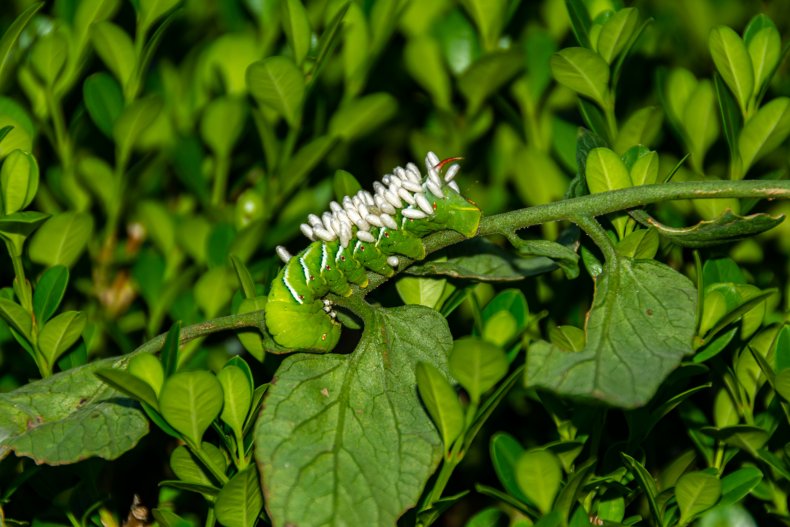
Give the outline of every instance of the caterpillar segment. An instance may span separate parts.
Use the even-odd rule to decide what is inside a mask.
[[[427,254],[421,237],[447,228],[470,238],[477,232],[481,216],[481,209],[461,195],[454,178],[460,168],[455,162],[461,158],[451,158],[441,161],[431,151],[425,161],[427,175],[423,176],[413,163],[395,169],[373,185],[374,193],[364,191],[330,204],[330,210],[320,215],[309,215],[307,223],[301,225],[301,232],[313,242],[297,254],[291,255],[282,247],[277,247],[277,254],[286,263],[273,281],[265,308],[266,324],[276,342],[285,347],[325,352],[334,349],[342,332],[331,303],[322,297],[330,293],[346,297],[352,293],[351,284],[364,288],[368,285],[367,270],[389,277],[393,275],[400,262],[398,255],[421,261]]]

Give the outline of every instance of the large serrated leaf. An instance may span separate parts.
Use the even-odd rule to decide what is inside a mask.
[[[94,456],[106,459],[114,459],[134,447],[141,438],[148,433],[148,422],[143,413],[126,398],[100,380],[94,373],[101,368],[123,367],[129,358],[101,360],[30,383],[9,393],[0,394],[0,459],[12,451],[18,455],[32,458],[35,462],[53,465],[73,463]]]
[[[438,433],[420,403],[415,386],[416,363],[426,362],[446,372],[447,358],[452,342],[446,322],[437,312],[420,306],[406,306],[393,309],[375,309],[356,351],[349,355],[293,355],[284,360],[269,391],[255,431],[256,458],[262,473],[268,511],[274,525],[394,525],[398,517],[415,503],[441,455],[442,447]]]
[[[528,355],[526,382],[528,386],[545,388],[564,395],[597,400],[612,405],[631,408],[643,405],[651,398],[662,381],[679,363],[682,357],[693,352],[691,345],[695,330],[696,290],[687,278],[667,266],[654,261],[634,260],[622,257],[606,264],[604,271],[597,279],[593,305],[587,319],[585,348],[579,352],[566,352],[544,340],[533,344]]]
[[[701,248],[735,241],[757,235],[774,227],[784,221],[784,216],[772,216],[768,214],[760,213],[747,216],[738,216],[728,209],[717,218],[712,220],[702,221],[692,227],[676,228],[666,226],[642,211],[633,211],[632,216],[643,225],[654,228],[662,235],[679,245],[686,247]]]

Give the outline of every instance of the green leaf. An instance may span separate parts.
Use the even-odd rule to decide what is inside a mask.
[[[130,37],[122,28],[108,21],[102,21],[92,25],[91,32],[91,39],[93,48],[108,68],[115,76],[122,87],[127,86],[134,72],[136,61],[134,46]]]
[[[544,515],[552,509],[552,505],[562,482],[562,470],[560,462],[554,454],[547,450],[534,450],[523,453],[516,462],[516,480],[522,492]]]
[[[18,456],[31,457],[36,463],[59,464],[70,464],[95,456],[105,459],[114,459],[134,447],[148,431],[148,421],[135,405],[123,403],[119,393],[102,382],[93,373],[102,368],[123,367],[128,357],[96,361],[28,384],[13,391],[0,394],[0,459],[13,451]]]
[[[508,434],[503,432],[497,432],[492,437],[490,443],[490,455],[492,464],[499,480],[506,491],[511,495],[523,502],[527,502],[528,500],[519,487],[517,480],[517,463],[524,452],[524,449],[515,438]]]
[[[177,372],[165,380],[159,398],[159,407],[162,415],[173,428],[183,435],[185,439],[193,445],[199,445],[205,431],[220,413],[223,402],[223,394],[221,385],[214,375],[206,371]]]
[[[477,60],[461,74],[458,80],[458,88],[467,100],[469,105],[467,115],[475,115],[480,109],[484,101],[496,92],[522,70],[524,66],[524,58],[520,52],[512,50],[502,50],[488,53]]]
[[[265,348],[262,335],[261,330],[257,329],[252,329],[248,330],[242,330],[236,331],[236,335],[244,347],[253,357],[262,362],[264,358]],[[237,313],[241,314],[253,312],[260,312],[260,328],[265,327],[263,311],[268,297],[261,296],[249,299],[244,299],[239,306]]]
[[[443,371],[452,342],[445,318],[425,307],[406,306],[392,309],[373,309],[358,347],[352,354],[293,354],[283,361],[269,390],[255,431],[256,457],[263,476],[263,487],[267,497],[267,509],[274,524],[314,525],[326,522],[328,518],[342,518],[350,525],[392,525],[403,512],[415,504],[441,456],[442,444],[435,427],[423,410],[414,388],[416,363],[427,362]]]
[[[234,278],[226,267],[216,267],[209,270],[200,277],[194,287],[195,300],[198,306],[203,311],[207,318],[214,318],[230,301],[236,288]]]
[[[285,191],[289,192],[303,185],[306,178],[309,174],[318,164],[330,152],[337,142],[335,138],[327,136],[321,136],[309,142],[299,149],[291,158],[282,169],[282,174],[288,174],[288,178],[283,184]]]
[[[32,340],[32,320],[30,314],[21,306],[12,300],[6,298],[0,297],[0,316],[12,327],[29,340]]]
[[[69,271],[65,266],[59,265],[47,269],[41,276],[35,288],[33,296],[33,308],[36,319],[39,325],[44,323],[55,313],[63,298],[69,279]]]
[[[563,244],[546,240],[526,240],[512,236],[508,238],[521,256],[527,256],[549,258],[564,272],[566,278],[571,279],[576,278],[579,273],[578,263],[579,255],[571,248]]]
[[[127,370],[105,367],[96,370],[95,375],[105,383],[115,389],[138,401],[143,402],[149,405],[154,409],[158,409],[157,396],[152,387],[145,381]]]
[[[214,507],[217,518],[222,524],[228,527],[254,527],[257,523],[257,518],[263,507],[263,502],[256,467],[253,465],[233,476],[217,495]]]
[[[0,129],[10,125],[14,128],[8,133],[0,144],[0,159],[4,158],[11,152],[17,149],[30,153],[33,149],[33,139],[35,135],[35,130],[33,122],[24,107],[12,99],[0,96]]]
[[[744,43],[735,31],[726,26],[718,26],[711,30],[708,42],[711,55],[718,71],[738,102],[743,115],[747,115],[747,106],[754,89],[754,71],[749,54]]]
[[[302,107],[305,95],[305,83],[303,74],[290,58],[282,56],[274,56],[251,64],[246,70],[246,82],[249,91],[260,105],[275,111],[279,115],[283,116],[291,127],[296,126],[301,118]]]
[[[716,105],[713,84],[706,79],[699,82],[689,95],[682,113],[682,124],[685,129],[686,143],[690,152],[692,161],[698,172],[702,172],[706,152],[719,136],[719,128],[716,116]]]
[[[179,4],[180,0],[139,0],[139,16],[138,20],[139,30],[144,34],[151,25],[157,20],[163,16],[169,11],[173,9]]]
[[[123,164],[127,162],[132,149],[138,142],[144,133],[150,128],[161,112],[163,105],[162,99],[156,95],[151,95],[141,99],[137,100],[128,105],[118,117],[113,126],[112,135],[116,144],[117,162]]]
[[[553,75],[557,82],[582,95],[590,98],[603,108],[607,105],[608,96],[609,66],[601,56],[594,52],[584,48],[571,47],[563,49],[552,56],[550,64]]]
[[[111,76],[105,72],[98,72],[86,78],[83,84],[83,97],[87,111],[95,125],[108,137],[112,138],[114,125],[124,108],[123,91],[117,81]]]
[[[411,77],[427,91],[436,107],[442,109],[449,109],[452,91],[450,78],[445,66],[444,60],[439,42],[433,38],[426,36],[409,39],[404,49],[404,63]]]
[[[38,77],[42,80],[44,84],[50,88],[54,86],[65,66],[68,58],[69,45],[62,28],[56,27],[51,31],[38,37],[30,50],[29,60],[32,67]]]
[[[330,136],[350,141],[366,135],[372,132],[394,116],[397,110],[397,100],[387,93],[373,93],[354,100],[344,105],[334,113],[329,123],[329,132]]]
[[[698,515],[716,504],[721,494],[721,482],[717,477],[706,472],[698,471],[684,474],[678,481],[675,487],[674,492],[681,513],[680,524],[684,525],[688,523]]]
[[[586,346],[582,352],[566,352],[544,341],[532,344],[527,359],[526,385],[548,389],[567,396],[584,397],[602,401],[612,405],[631,408],[643,405],[652,397],[661,382],[679,363],[683,356],[692,354],[691,342],[695,332],[696,290],[687,278],[668,267],[655,261],[634,261],[621,257],[605,264],[603,273],[597,277],[593,305],[587,317]],[[650,370],[651,376],[638,375]]]
[[[632,186],[632,184],[628,170],[618,155],[608,148],[595,148],[589,152],[586,162],[586,180],[591,193],[596,193],[625,188]]]
[[[210,475],[211,473],[191,450],[184,445],[180,445],[174,450],[170,456],[170,466],[176,476],[181,480],[185,482],[199,484],[209,487],[213,487],[220,491],[215,486],[215,482]],[[227,467],[227,463],[224,452],[211,443],[203,442],[200,447],[203,454],[210,464],[220,473],[225,473]]]
[[[784,97],[777,97],[760,108],[744,125],[740,132],[738,139],[739,150],[742,162],[742,175],[746,173],[752,164],[781,145],[790,133],[790,98]]]
[[[178,370],[179,357],[180,334],[182,323],[178,320],[169,329],[160,353],[164,376],[169,377]]]
[[[761,93],[762,89],[769,81],[779,63],[782,52],[781,37],[775,25],[766,15],[761,13],[752,19],[744,32],[744,40],[752,63],[754,75],[754,90],[753,95],[756,97]]]
[[[335,171],[333,182],[333,187],[335,199],[339,204],[345,196],[353,196],[362,188],[360,184],[352,174],[344,170],[339,169]]]
[[[491,49],[495,47],[501,31],[504,25],[508,2],[505,0],[462,0],[460,2],[469,14],[477,27],[483,44],[486,49]]]
[[[691,227],[668,227],[640,210],[632,215],[635,219],[645,226],[654,228],[658,233],[680,246],[699,248],[734,242],[738,240],[752,237],[771,229],[784,221],[783,215],[776,217],[761,213],[745,216],[736,215],[730,210],[726,210],[719,217],[712,220],[702,221]]]
[[[50,365],[54,364],[58,357],[73,345],[80,337],[85,327],[87,320],[84,314],[78,311],[67,311],[56,316],[46,323],[40,331],[38,337],[38,345],[40,350]]]
[[[630,168],[629,173],[631,182],[634,186],[654,184],[658,182],[659,162],[658,155],[655,151],[651,151],[646,154],[639,157]]]
[[[161,391],[165,376],[164,369],[159,358],[152,354],[148,353],[144,353],[133,356],[126,371],[147,383],[153,390],[155,394],[153,402],[146,400],[146,402],[154,408],[158,408],[157,398]]]
[[[583,0],[566,0],[565,4],[570,19],[571,27],[578,43],[582,46],[588,48],[590,47],[589,33],[592,23],[587,6]]]
[[[302,64],[310,48],[311,34],[310,22],[307,15],[305,8],[300,0],[285,0],[280,3],[282,11],[282,26],[285,33],[295,61],[298,66]]]
[[[70,211],[57,214],[49,219],[40,227],[31,240],[29,248],[29,255],[31,260],[39,264],[47,266],[63,265],[67,268],[73,266],[85,248],[93,233],[93,217],[86,213]]]
[[[616,139],[613,145],[613,150],[618,153],[622,153],[632,146],[640,144],[645,145],[652,145],[661,129],[663,117],[661,109],[655,106],[648,106],[634,111],[625,121],[621,126]]]
[[[13,48],[17,40],[26,26],[36,13],[44,6],[45,2],[36,2],[31,4],[15,18],[11,24],[5,31],[0,39],[0,84],[3,84],[6,66],[9,58],[12,54]]]
[[[204,141],[218,157],[228,157],[234,145],[242,133],[246,119],[247,107],[242,99],[226,96],[216,98],[210,101],[204,109],[200,124],[200,133]]]
[[[6,215],[12,214],[28,206],[32,201],[38,189],[39,181],[39,169],[37,161],[34,155],[17,149],[11,152],[3,162],[0,171],[0,195],[2,207],[2,212]]]
[[[489,390],[507,374],[508,368],[508,362],[504,350],[499,347],[477,337],[465,337],[455,341],[449,359],[449,365],[451,374],[467,391],[473,402],[478,402],[481,396]]]
[[[727,141],[732,159],[737,159],[738,153],[738,140],[742,124],[742,116],[737,106],[737,102],[732,94],[726,87],[720,75],[714,73],[714,87],[716,92],[724,134]]]
[[[759,468],[752,466],[745,466],[725,476],[721,480],[721,498],[717,505],[722,506],[738,503],[748,495],[763,479],[763,473]]]
[[[597,50],[607,63],[611,64],[613,60],[624,48],[633,34],[639,19],[638,9],[634,8],[625,8],[616,12],[610,17],[604,23],[597,41]]]
[[[428,363],[418,363],[416,369],[416,377],[417,387],[421,398],[428,412],[440,433],[446,452],[450,450],[453,443],[462,432],[464,424],[464,415],[457,395],[447,379],[437,368]]]
[[[157,523],[158,523],[163,527],[192,527],[193,523],[183,518],[182,518],[170,510],[164,509],[156,508],[152,510],[152,514]]]
[[[253,388],[252,384],[244,371],[237,366],[227,363],[217,375],[223,390],[224,400],[220,419],[231,427],[240,439],[242,436],[243,427],[252,402]]]
[[[616,246],[616,250],[620,255],[635,259],[653,259],[658,251],[660,241],[656,230],[652,229],[640,229],[632,232],[625,236]]]
[[[405,304],[416,305],[420,305],[431,308],[436,308],[439,304],[443,296],[448,281],[442,279],[420,278],[410,277],[400,277],[396,283],[396,288],[399,295]]]

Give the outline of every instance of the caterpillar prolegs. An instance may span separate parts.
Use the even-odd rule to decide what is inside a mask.
[[[450,229],[470,238],[477,232],[481,216],[480,209],[461,195],[454,178],[460,168],[454,157],[441,161],[430,151],[425,160],[427,175],[423,176],[413,163],[395,169],[373,185],[373,193],[362,190],[352,197],[343,198],[342,203],[332,202],[329,211],[320,216],[311,214],[300,229],[313,243],[293,257],[281,246],[276,251],[285,264],[273,281],[265,308],[265,316],[268,329],[277,343],[288,348],[328,351],[335,347],[340,336],[341,325],[337,322],[330,302],[322,298],[330,292],[343,296],[351,295],[351,283],[363,288],[368,284],[366,270],[390,277],[399,263],[398,254],[418,261],[426,256],[421,237],[433,232]]]

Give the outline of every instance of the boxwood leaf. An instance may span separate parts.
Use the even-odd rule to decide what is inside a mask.
[[[47,322],[40,331],[38,337],[38,346],[44,356],[50,365],[54,364],[58,357],[73,345],[80,337],[85,327],[87,320],[84,314],[78,311],[67,311],[56,316]]]
[[[397,102],[394,97],[386,93],[373,93],[354,100],[343,106],[334,113],[329,123],[329,132],[331,136],[350,141],[367,134],[378,128],[393,116],[397,110]]]
[[[92,235],[93,227],[93,217],[87,213],[71,211],[67,211],[51,217],[44,225],[40,227],[31,240],[29,248],[29,255],[31,260],[37,263],[48,266],[63,265],[67,267],[71,267],[83,251]]]
[[[235,97],[224,96],[216,98],[210,101],[204,109],[200,124],[201,137],[217,156],[224,157],[229,156],[234,145],[243,131],[247,113],[247,106],[243,100]]]
[[[108,137],[112,138],[114,124],[124,109],[124,99],[121,87],[115,79],[106,72],[98,72],[86,78],[83,84],[83,98],[89,115],[100,131]]]
[[[311,33],[310,23],[305,8],[300,0],[285,0],[280,3],[282,11],[282,26],[285,33],[294,58],[297,65],[301,65],[310,49]]]
[[[12,300],[6,298],[0,297],[0,316],[12,327],[29,340],[31,340],[32,324],[32,320],[30,314],[21,306]]]
[[[113,138],[116,144],[116,149],[118,158],[117,163],[125,164],[128,160],[129,154],[142,135],[154,122],[159,117],[163,104],[162,99],[156,95],[151,95],[135,101],[125,107],[114,123],[112,133]]]
[[[602,107],[606,105],[609,76],[609,67],[605,60],[598,54],[588,49],[575,47],[563,49],[552,56],[550,64],[553,75],[557,82],[582,95],[591,99]]]
[[[29,58],[32,67],[36,74],[46,85],[50,87],[54,86],[64,67],[68,58],[69,45],[62,28],[56,27],[52,31],[37,38],[31,49]]]
[[[734,30],[726,26],[718,26],[711,30],[708,43],[711,55],[719,73],[734,95],[740,107],[742,114],[746,115],[748,102],[753,92],[754,84],[754,72],[749,54],[743,41]]]
[[[243,428],[249,411],[253,393],[253,387],[245,372],[237,366],[227,363],[217,374],[217,378],[222,386],[224,398],[220,419],[231,427],[238,437],[242,437]]]
[[[7,215],[12,214],[28,206],[32,201],[38,189],[39,179],[39,169],[37,161],[33,154],[18,149],[11,152],[3,162],[0,171],[0,195],[3,213]]]
[[[35,289],[33,296],[33,305],[34,313],[39,325],[44,323],[54,314],[63,298],[69,279],[69,270],[64,266],[58,265],[49,268],[41,275]]]
[[[524,59],[520,51],[510,50],[490,52],[482,56],[463,72],[458,79],[458,88],[468,101],[468,115],[475,115],[480,109],[484,101],[496,92],[524,68]]]
[[[11,56],[13,47],[25,27],[35,14],[40,9],[44,6],[45,2],[36,2],[31,4],[23,11],[22,11],[5,31],[0,39],[0,84],[3,79],[5,67],[7,65],[9,56]]]
[[[467,391],[473,402],[478,402],[483,394],[489,390],[507,374],[508,368],[508,362],[504,350],[497,346],[479,338],[470,336],[456,340],[450,353],[449,364],[451,374]]]
[[[447,282],[443,279],[422,278],[410,277],[401,277],[396,283],[396,288],[400,297],[404,303],[414,305],[421,305],[432,308],[436,308],[439,304],[445,290]]]
[[[145,33],[150,26],[170,10],[176,7],[180,0],[139,0],[139,14],[138,23],[142,32]]]
[[[255,455],[263,476],[263,487],[267,497],[267,509],[274,524],[314,525],[326,522],[328,518],[342,518],[350,525],[392,525],[403,512],[415,504],[441,456],[442,443],[434,425],[425,413],[414,389],[416,363],[426,362],[446,372],[446,358],[452,343],[446,320],[435,311],[418,305],[390,309],[374,308],[357,349],[351,354],[292,354],[283,361],[267,394],[264,407],[255,429]]]
[[[781,37],[775,25],[765,14],[760,14],[753,18],[744,32],[744,40],[752,63],[754,74],[754,96],[760,94],[763,86],[769,81],[779,62],[782,52],[781,47]]]
[[[561,465],[555,454],[547,450],[534,450],[523,453],[519,458],[516,464],[516,480],[522,492],[544,514],[549,512],[562,482],[562,470]]]
[[[763,472],[758,468],[754,466],[745,466],[728,474],[721,479],[721,498],[717,505],[721,506],[738,503],[749,494],[749,492],[763,480]]]
[[[709,148],[718,137],[719,133],[718,119],[716,117],[716,104],[714,86],[708,79],[699,82],[689,95],[682,113],[682,125],[685,131],[686,143],[691,155],[692,162],[699,172],[702,172],[705,154]]]
[[[639,19],[638,10],[635,8],[625,8],[616,12],[606,20],[602,27],[597,42],[597,50],[607,63],[611,63],[616,56],[621,52],[633,34]]]
[[[566,0],[565,4],[567,9],[571,24],[571,27],[578,43],[582,46],[588,48],[590,47],[589,33],[592,23],[587,6],[583,0]]]
[[[259,104],[273,110],[285,118],[289,125],[296,126],[300,118],[305,94],[305,83],[303,74],[290,58],[282,56],[274,56],[251,64],[246,71],[246,81],[248,89]]]
[[[158,357],[151,353],[141,353],[131,358],[127,371],[148,384],[152,389],[155,394],[153,401],[147,400],[145,402],[158,409],[157,397],[158,397],[165,378],[165,373],[162,363]]]
[[[440,109],[450,109],[451,87],[450,78],[446,69],[440,45],[435,39],[428,36],[422,36],[409,39],[404,49],[404,61],[409,74],[429,93],[434,104]]]
[[[702,471],[688,472],[680,477],[675,487],[674,492],[681,514],[679,522],[682,525],[688,524],[694,517],[715,505],[721,494],[721,481],[714,475]]]
[[[145,381],[127,370],[106,367],[95,370],[96,376],[111,387],[137,400],[145,403],[149,405],[154,409],[158,409],[157,396],[152,387]]]
[[[683,356],[693,353],[691,345],[696,326],[695,321],[697,294],[693,285],[685,276],[658,262],[620,258],[605,264],[603,273],[597,276],[593,305],[587,317],[586,346],[581,352],[565,352],[543,340],[531,345],[527,360],[526,385],[545,388],[567,396],[585,397],[624,407],[636,407],[645,404],[653,395],[661,382],[679,363]],[[649,376],[635,374],[650,370]]]
[[[221,385],[215,376],[207,371],[189,371],[175,373],[166,380],[162,388],[159,398],[159,407],[163,416],[172,427],[182,434],[193,445],[198,445],[205,431],[219,414],[223,403],[223,393]]]
[[[136,57],[132,41],[128,34],[120,27],[108,21],[101,21],[92,26],[91,40],[94,49],[110,71],[114,74],[122,87],[127,85],[134,71],[136,64]]]
[[[170,466],[176,476],[181,480],[185,482],[200,484],[207,486],[214,487],[216,482],[210,477],[211,473],[195,455],[184,445],[179,445],[172,453],[170,457]],[[203,442],[200,447],[203,454],[218,472],[225,473],[227,466],[227,462],[223,453],[217,446],[207,442]]]
[[[218,521],[228,527],[254,527],[257,523],[257,518],[263,507],[263,499],[258,479],[257,471],[255,466],[250,466],[236,474],[226,483],[216,498],[214,508]]]
[[[446,452],[450,450],[453,443],[461,433],[464,425],[464,415],[457,394],[445,376],[435,367],[427,363],[419,363],[416,368],[416,375],[417,387],[421,398],[428,412],[440,433]]]
[[[758,160],[778,147],[790,134],[790,98],[784,97],[777,97],[760,108],[744,125],[740,132],[738,139],[739,150],[742,162],[742,170],[741,175],[745,175],[751,165]]]
[[[521,490],[517,482],[516,477],[517,472],[516,465],[519,459],[524,452],[524,448],[520,444],[514,437],[504,432],[496,432],[492,437],[490,443],[490,455],[492,464],[499,480],[505,490],[516,498],[524,502],[529,501]]]

